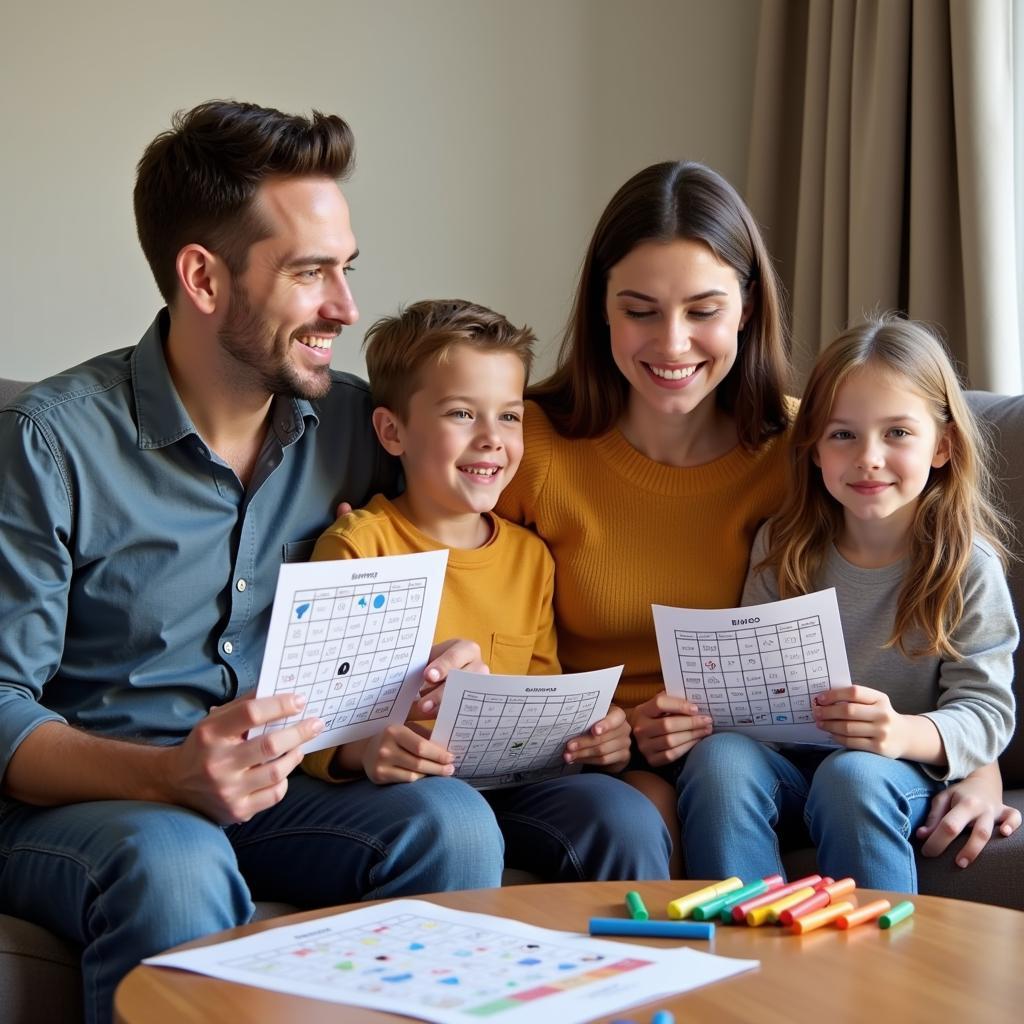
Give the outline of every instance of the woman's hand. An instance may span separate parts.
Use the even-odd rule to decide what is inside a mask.
[[[937,793],[932,801],[925,823],[916,830],[916,837],[924,841],[920,851],[924,856],[933,857],[942,854],[957,836],[969,828],[970,835],[954,860],[958,867],[966,868],[977,858],[996,830],[1000,836],[1009,836],[1020,827],[1022,820],[1021,812],[1003,802],[1002,779],[997,762],[979,768],[962,780]]]
[[[631,745],[630,736],[631,730],[624,711],[613,704],[607,716],[592,725],[587,732],[568,741],[565,747],[563,758],[567,764],[584,764],[603,768],[613,773],[621,772],[629,762]]]
[[[698,741],[712,732],[712,719],[700,713],[695,704],[686,698],[672,695],[663,690],[653,698],[631,710],[629,720],[640,752],[652,767],[660,767],[675,762],[691,749]]]

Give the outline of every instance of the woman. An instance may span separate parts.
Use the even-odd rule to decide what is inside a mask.
[[[638,173],[615,194],[598,223],[584,261],[572,315],[554,375],[531,389],[524,428],[525,454],[521,467],[499,502],[497,512],[533,527],[549,546],[556,563],[555,609],[560,661],[567,672],[620,664],[625,666],[616,701],[626,709],[643,766],[666,770],[711,730],[711,722],[686,700],[664,691],[650,609],[652,603],[684,607],[728,607],[738,605],[755,530],[781,503],[786,477],[785,460],[787,345],[778,281],[756,224],[741,198],[721,176],[697,163],[660,163]],[[1002,805],[998,767],[989,766],[938,796],[925,826],[930,854],[948,845],[950,827],[973,825],[973,836],[961,856],[975,857],[995,821],[1006,835],[1020,824],[1020,814]],[[650,772],[630,772],[629,779],[654,799],[668,820],[675,814],[675,793]]]

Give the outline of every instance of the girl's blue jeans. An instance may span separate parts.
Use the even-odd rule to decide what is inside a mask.
[[[945,784],[929,778],[917,764],[863,751],[806,749],[779,751],[740,733],[717,733],[702,740],[687,754],[677,777],[678,808],[689,878],[716,879],[736,875],[747,881],[776,873],[784,875],[778,832],[802,820],[816,848],[820,872],[836,878],[852,876],[859,886],[912,893],[918,891],[913,838],[914,830],[924,821],[931,798]]]

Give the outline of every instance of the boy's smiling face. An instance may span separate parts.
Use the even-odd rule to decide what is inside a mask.
[[[486,541],[490,529],[480,515],[492,510],[502,490],[517,471],[523,452],[522,424],[525,371],[521,359],[512,352],[481,351],[467,344],[455,344],[444,363],[429,362],[418,370],[418,388],[410,397],[407,414],[403,419],[383,407],[374,411],[374,423],[382,443],[390,453],[401,457],[407,488],[397,504],[418,529],[450,547],[474,547]]]

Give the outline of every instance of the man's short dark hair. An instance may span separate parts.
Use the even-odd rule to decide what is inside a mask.
[[[231,101],[211,101],[174,115],[171,129],[160,134],[149,144],[138,165],[133,205],[140,242],[165,302],[171,303],[177,290],[176,259],[183,246],[198,243],[221,257],[234,275],[244,271],[250,246],[271,233],[253,202],[261,183],[273,177],[327,177],[338,181],[350,171],[354,155],[354,137],[343,118],[314,111],[310,118],[256,105]]]

